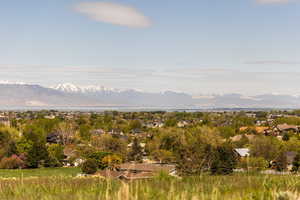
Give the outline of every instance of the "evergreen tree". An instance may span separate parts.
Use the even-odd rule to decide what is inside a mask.
[[[128,155],[128,160],[130,161],[141,162],[143,158],[143,153],[142,148],[139,143],[137,139],[138,138],[134,138],[132,145],[131,150]]]
[[[97,162],[95,159],[88,159],[82,164],[81,168],[82,172],[86,174],[93,174],[97,171],[98,167]]]
[[[282,138],[283,141],[288,141],[290,138],[288,133],[286,132],[285,132]]]
[[[26,158],[26,165],[31,168],[36,168],[40,166],[40,165],[44,165],[45,163],[48,159],[48,153],[46,145],[46,138],[45,134],[43,130],[37,127],[33,126],[28,126],[25,130],[24,136],[26,140],[31,142],[30,143],[32,144],[26,153],[27,154]]]
[[[215,147],[217,148],[215,150],[214,152],[213,159],[210,170],[212,174],[229,174],[233,172],[233,170],[237,164],[237,161],[236,156],[232,147],[230,146],[232,145],[225,144],[227,145]]]
[[[292,164],[293,165],[292,170],[294,172],[298,172],[300,165],[300,155],[298,152],[297,155],[296,155]]]
[[[287,167],[287,160],[286,156],[284,152],[281,152],[277,158],[276,157],[275,164],[275,169],[278,171],[284,171]]]

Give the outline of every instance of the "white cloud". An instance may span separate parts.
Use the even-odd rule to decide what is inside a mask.
[[[263,4],[282,4],[291,2],[291,0],[256,0],[258,3]]]
[[[128,6],[114,3],[106,2],[83,2],[85,3],[80,3],[75,6],[75,10],[80,13],[83,14],[96,21],[114,24],[124,26],[142,28],[150,26],[151,24],[150,20],[135,8]]]
[[[251,61],[245,62],[245,64],[258,65],[265,65],[263,64],[268,65],[300,65],[300,62],[292,61],[276,60],[263,60],[259,61]]]

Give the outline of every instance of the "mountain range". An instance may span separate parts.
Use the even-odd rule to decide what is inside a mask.
[[[81,87],[71,84],[60,84],[54,87],[45,87],[40,85],[36,85],[23,83],[16,83],[0,82],[0,107],[21,106],[49,107],[56,106],[130,106],[147,107],[164,107],[187,108],[300,108],[300,96],[282,95],[270,94],[251,96],[246,96],[239,94],[233,94],[213,95],[207,96],[201,95],[197,97],[184,93],[168,91],[157,93],[144,92],[131,89],[129,90],[122,90],[106,88],[101,86],[93,86]]]

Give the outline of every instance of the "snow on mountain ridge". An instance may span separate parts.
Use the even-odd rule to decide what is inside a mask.
[[[63,84],[58,84],[57,86],[53,87],[52,88],[56,90],[63,91],[61,92],[74,93],[89,93],[106,92],[118,92],[122,91],[117,89],[111,88],[106,88],[103,86],[92,85],[86,86],[77,86],[71,83],[65,83]]]
[[[7,85],[30,85],[24,82],[15,82],[4,80],[0,80],[0,84]]]

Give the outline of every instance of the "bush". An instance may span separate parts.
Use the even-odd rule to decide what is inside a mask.
[[[260,157],[245,157],[247,158],[242,158],[239,163],[239,167],[240,167],[246,170],[253,171],[260,171],[266,169],[268,167],[268,163],[264,158]]]
[[[94,159],[89,159],[87,160],[82,164],[81,169],[83,173],[88,174],[93,174],[97,171],[98,165],[96,160]]]
[[[1,160],[0,164],[0,168],[5,169],[13,169],[24,168],[25,166],[25,165],[24,161],[20,159],[17,155],[13,155],[10,157],[6,157]]]
[[[100,152],[99,151],[91,153],[86,156],[87,159],[92,159],[96,160],[97,164],[99,169],[105,169],[107,166],[107,164],[103,162],[102,161],[103,158],[109,155],[111,155],[111,153],[105,152]]]
[[[60,162],[59,161],[56,157],[50,156],[49,157],[45,162],[44,166],[47,167],[62,167],[62,163]]]

